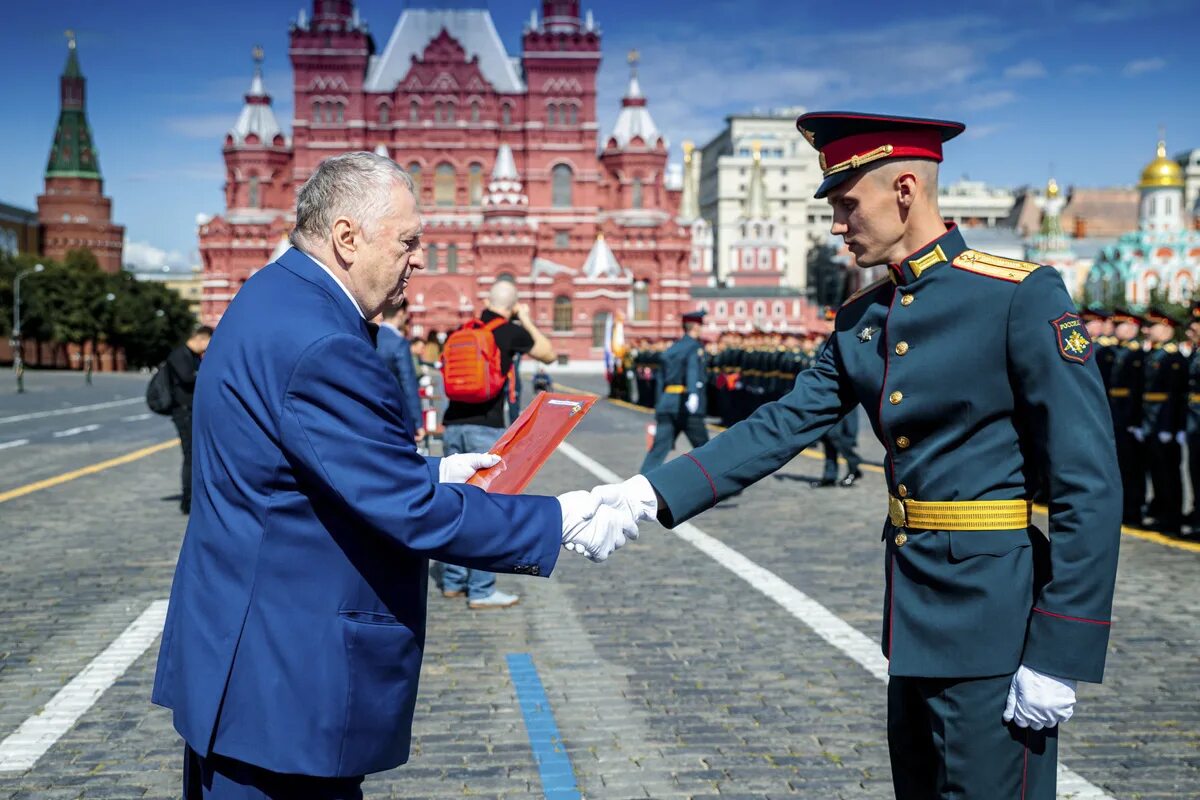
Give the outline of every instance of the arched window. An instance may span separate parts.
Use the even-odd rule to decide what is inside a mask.
[[[765,317],[766,307],[765,303],[761,301],[757,301],[754,305],[754,314],[756,318]]]
[[[558,124],[558,106],[552,103],[547,105],[547,124],[553,126]]]
[[[478,123],[480,120],[480,105],[478,101],[471,102],[470,117],[472,123]]]
[[[378,116],[380,124],[387,124],[389,121],[389,115],[390,111],[388,105],[385,103],[381,103],[378,108]]]
[[[409,117],[409,122],[415,123],[419,121],[420,117],[420,102],[414,99],[410,102]]]
[[[425,256],[425,263],[424,270],[429,273],[437,272],[438,268],[438,248],[436,244],[431,243],[424,246]]]
[[[248,206],[252,208],[260,208],[259,178],[256,175],[249,178],[248,187]]]
[[[558,332],[570,332],[573,328],[573,305],[570,297],[564,296],[557,296],[554,301],[553,331]]]
[[[577,110],[576,106],[572,105],[568,107],[568,124],[573,125],[577,124]]]
[[[567,164],[557,164],[552,171],[552,206],[558,208],[568,208],[573,206],[573,172]]]
[[[334,112],[334,121],[338,123],[344,123],[344,103],[338,102],[333,104]]]
[[[597,348],[603,348],[605,345],[605,334],[608,319],[611,317],[611,313],[606,311],[601,311],[594,314],[592,326],[592,347]]]
[[[631,208],[636,209],[643,209],[643,194],[644,194],[642,178],[635,178],[632,183],[631,202]]]
[[[735,305],[734,315],[739,318],[744,318],[746,314],[747,309],[745,301],[738,301]]]
[[[446,265],[448,273],[453,274],[457,273],[458,265],[458,251],[456,243],[449,243],[446,249]]]
[[[632,301],[633,299],[633,317],[634,321],[645,321],[650,319],[650,300],[648,287],[645,281],[640,280],[634,283]]]
[[[414,162],[408,166],[407,171],[414,184],[414,194],[419,203],[421,199],[422,184],[421,186],[422,176],[421,164]]]
[[[477,163],[471,163],[468,169],[468,182],[469,204],[473,206],[477,206],[481,204],[482,196],[482,165]]]
[[[503,126],[510,126],[512,123],[512,107],[509,103],[502,104],[501,113],[501,121]]]
[[[318,124],[321,120],[321,110],[322,104],[318,101],[314,100],[312,104],[312,121]]]
[[[455,206],[456,177],[454,167],[446,162],[437,166],[435,173],[434,196],[434,204],[438,206]]]

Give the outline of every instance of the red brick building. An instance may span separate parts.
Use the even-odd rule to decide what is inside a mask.
[[[115,273],[122,269],[124,227],[112,223],[111,199],[103,195],[103,180],[86,113],[86,82],[78,61],[75,39],[71,37],[66,68],[60,79],[60,113],[45,176],[45,192],[37,198],[42,254],[51,259],[62,260],[71,249],[90,248],[104,270]]]
[[[226,210],[199,227],[205,282],[202,317],[215,324],[238,288],[278,250],[293,222],[294,192],[325,157],[345,151],[372,150],[389,155],[415,177],[426,228],[427,268],[409,287],[415,334],[453,328],[478,311],[492,282],[511,278],[560,353],[574,360],[599,360],[607,315],[623,316],[626,338],[676,336],[681,313],[691,307],[691,228],[679,221],[680,181],[667,175],[667,143],[656,127],[638,81],[634,56],[630,81],[614,130],[601,133],[596,116],[596,77],[601,58],[601,35],[590,13],[582,18],[579,0],[544,0],[525,28],[519,60],[508,56],[484,3],[452,10],[409,7],[402,13],[380,53],[351,0],[314,0],[312,16],[303,12],[292,25],[290,42],[295,114],[290,139],[274,117],[258,65],[240,117],[224,141]]]

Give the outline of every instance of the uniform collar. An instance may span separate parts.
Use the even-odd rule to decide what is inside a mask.
[[[956,223],[949,223],[945,233],[911,254],[900,262],[888,265],[888,274],[892,281],[899,285],[908,285],[927,272],[931,272],[945,263],[951,262],[967,248]]]

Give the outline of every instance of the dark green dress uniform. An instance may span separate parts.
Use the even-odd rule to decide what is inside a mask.
[[[1169,533],[1179,533],[1182,521],[1183,492],[1181,471],[1182,457],[1181,435],[1186,428],[1188,369],[1187,361],[1174,343],[1168,343],[1154,348],[1145,358],[1145,380],[1143,396],[1143,418],[1141,428],[1153,489],[1149,511],[1156,529]],[[1153,321],[1162,314],[1155,312],[1148,316]]]
[[[1009,680],[1020,665],[1063,678],[1099,682],[1103,676],[1119,543],[1120,491],[1108,405],[1089,339],[1057,270],[970,251],[954,227],[890,271],[890,276],[849,299],[836,316],[834,334],[788,394],[703,446],[647,474],[661,498],[660,521],[673,528],[782,467],[861,404],[886,452],[885,476],[890,496],[883,530],[885,587],[882,650],[889,660],[889,741],[896,792],[900,798],[1055,798],[1057,729],[1031,731],[1002,723]],[[1050,488],[1049,531],[1032,526],[1027,500],[1035,488],[1036,466],[1044,469]]]
[[[705,425],[706,401],[706,356],[703,343],[685,334],[661,355],[662,389],[655,407],[655,437],[640,469],[643,474],[663,463],[681,431],[695,448],[704,445],[709,439]],[[687,397],[694,394],[699,398],[699,407],[696,413],[690,413],[686,407]],[[701,320],[702,314],[685,314],[684,321]]]
[[[1123,492],[1123,523],[1131,525],[1141,525],[1146,492],[1146,481],[1144,443],[1138,440],[1142,424],[1142,398],[1145,379],[1145,355],[1141,343],[1135,340],[1119,341],[1114,345],[1115,357],[1109,376],[1108,394]],[[1142,319],[1119,309],[1114,315],[1115,320],[1127,319],[1140,324]]]
[[[1186,438],[1188,449],[1188,471],[1191,485],[1192,509],[1187,516],[1186,522],[1192,529],[1192,534],[1196,535],[1200,526],[1200,502],[1196,501],[1200,493],[1200,351],[1193,351],[1189,360],[1186,429]]]

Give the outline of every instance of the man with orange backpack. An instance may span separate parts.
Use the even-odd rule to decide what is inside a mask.
[[[445,392],[450,401],[443,419],[444,428],[443,441],[444,455],[488,452],[507,426],[505,408],[515,354],[525,354],[545,364],[554,363],[556,355],[551,342],[535,325],[527,306],[519,304],[516,286],[511,281],[501,280],[492,285],[485,308],[478,320],[471,320],[447,338],[442,355],[442,368]],[[497,591],[494,573],[446,564],[442,573],[441,588],[444,596],[450,598],[466,596],[471,609],[505,608],[516,604],[520,596]]]

